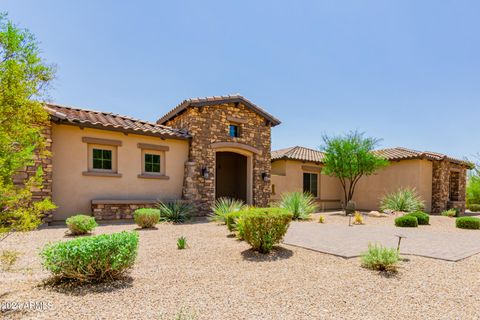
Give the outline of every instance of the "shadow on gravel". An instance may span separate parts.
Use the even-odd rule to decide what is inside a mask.
[[[293,251],[279,246],[275,246],[272,251],[268,254],[263,254],[253,250],[254,249],[249,249],[241,252],[242,258],[247,261],[254,262],[264,262],[282,260],[287,259],[293,256]]]
[[[99,283],[81,283],[73,281],[66,281],[60,282],[54,278],[49,279],[40,284],[39,287],[48,290],[54,291],[58,293],[66,294],[76,296],[84,296],[94,294],[98,294],[112,292],[129,288],[133,287],[133,278],[129,276],[125,276],[125,277],[110,281],[103,282]]]

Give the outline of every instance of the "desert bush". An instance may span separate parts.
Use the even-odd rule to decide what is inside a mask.
[[[263,253],[269,253],[273,247],[274,244],[279,243],[287,231],[293,214],[281,208],[257,208],[242,212],[241,211],[237,223],[239,230],[240,228],[242,238],[251,245],[253,249]]]
[[[468,179],[466,189],[466,197],[467,205],[476,204],[480,204],[480,178],[478,166],[476,171],[476,173],[471,174]]]
[[[186,240],[187,239],[183,236],[182,236],[177,239],[177,248],[180,250],[185,249],[187,245]]]
[[[133,265],[137,256],[139,236],[137,232],[124,232],[119,233],[98,235],[99,236],[84,237],[68,241],[47,244],[41,252],[42,263],[44,268],[52,273],[58,280],[73,280],[81,282],[96,282],[118,278],[130,269]]]
[[[160,218],[160,211],[159,209],[149,208],[141,208],[134,211],[134,220],[136,224],[142,228],[153,228],[159,222]]]
[[[180,223],[184,222],[189,220],[195,208],[191,203],[183,201],[173,201],[169,202],[160,202],[158,206],[160,210],[160,220],[165,221]]]
[[[451,209],[444,211],[440,214],[443,216],[453,217],[457,216],[457,210],[455,209]]]
[[[355,202],[350,200],[351,201],[348,201],[346,206],[345,209],[345,214],[348,215],[352,215],[354,214],[356,210],[356,206]]]
[[[66,223],[68,227],[71,234],[74,235],[83,235],[88,233],[94,230],[98,225],[93,217],[81,214],[73,216],[72,216],[66,219]]]
[[[242,213],[248,211],[246,210],[240,210],[242,211],[232,212],[230,213],[225,216],[226,226],[227,224],[227,229],[231,232],[237,231],[237,221],[240,216]]]
[[[318,223],[323,223],[321,224],[325,223],[325,217],[322,215],[320,215],[318,219]]]
[[[395,226],[400,227],[418,227],[418,221],[417,217],[409,215],[405,215],[395,219]]]
[[[310,193],[294,192],[287,193],[283,193],[279,205],[279,207],[284,209],[291,213],[294,220],[301,220],[308,219],[310,214],[315,212],[317,209],[317,205],[314,197]]]
[[[212,213],[209,218],[214,221],[226,223],[226,215],[232,212],[236,212],[240,210],[244,207],[244,203],[240,200],[229,198],[223,197],[216,200],[214,205],[212,208]]]
[[[361,258],[362,266],[369,269],[381,271],[397,271],[397,264],[400,258],[397,250],[392,248],[387,248],[376,244],[374,245],[369,244],[368,251],[362,254]]]
[[[428,225],[429,223],[429,216],[427,213],[420,211],[416,211],[414,212],[408,213],[407,215],[416,217],[418,222],[418,225]]]
[[[411,188],[401,188],[396,191],[386,195],[382,198],[380,207],[382,211],[389,210],[396,211],[411,212],[416,211],[423,210],[424,206],[424,202],[418,194],[417,194],[415,189]]]
[[[20,252],[11,250],[4,250],[0,255],[0,259],[1,269],[4,271],[10,271],[17,261],[19,256],[21,255]]]
[[[469,210],[473,212],[480,212],[480,204],[469,204],[468,207]]]
[[[460,217],[456,219],[456,226],[457,228],[468,229],[480,229],[480,218],[472,217]]]
[[[365,223],[364,222],[362,214],[360,212],[356,211],[354,214],[353,221],[354,219],[353,224],[357,224],[361,225]]]

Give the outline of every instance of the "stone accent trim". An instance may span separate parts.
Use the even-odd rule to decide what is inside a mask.
[[[169,146],[158,145],[154,144],[138,143],[137,146],[138,148],[143,149],[153,150],[162,151],[169,151]]]
[[[154,208],[157,204],[157,200],[92,200],[91,204],[93,215],[97,221],[106,220],[133,219],[133,214],[136,209],[143,208]]]
[[[439,214],[442,212],[451,208],[455,208],[459,210],[461,215],[465,212],[466,202],[466,192],[467,168],[463,165],[451,162],[447,160],[443,160],[441,161],[433,161],[432,184],[432,213]],[[458,186],[458,190],[453,191],[456,199],[450,199],[450,183],[451,181],[450,176],[453,172],[456,174],[455,182]]]
[[[258,149],[248,145],[240,143],[234,142],[217,142],[211,144],[211,147],[215,149],[222,148],[229,148],[240,149],[244,150],[249,151],[257,155],[261,155],[262,151]]]
[[[113,146],[122,146],[122,141],[118,140],[114,140],[98,138],[90,137],[82,137],[82,142],[92,144],[106,145]]]

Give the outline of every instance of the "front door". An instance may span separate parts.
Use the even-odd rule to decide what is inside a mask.
[[[215,180],[216,199],[223,197],[226,197],[241,200],[247,204],[247,157],[237,153],[231,152],[216,152],[216,182]]]

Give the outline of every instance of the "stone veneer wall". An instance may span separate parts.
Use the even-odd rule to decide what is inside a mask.
[[[43,171],[43,183],[41,188],[32,188],[32,199],[35,201],[40,201],[46,198],[52,198],[52,133],[51,122],[41,131],[45,138],[45,146],[47,153],[41,156],[37,153],[34,156],[34,160],[32,165],[26,167],[15,175],[13,179],[15,185],[21,186],[29,179],[36,174],[37,170],[41,167]],[[53,212],[48,212],[43,219],[45,222],[49,222],[53,220]]]
[[[222,142],[235,142],[248,145],[261,150],[261,155],[253,155],[252,199],[255,206],[267,206],[270,200],[270,181],[262,180],[262,173],[266,172],[270,178],[271,164],[270,158],[271,144],[271,126],[264,118],[241,104],[232,103],[219,105],[188,108],[184,113],[167,122],[167,126],[182,129],[187,129],[192,136],[189,159],[185,167],[185,177],[183,191],[183,198],[196,204],[201,214],[208,213],[215,200],[215,150],[211,147],[211,143]],[[229,126],[232,122],[227,117],[233,117],[242,120],[240,132],[240,137],[236,138],[229,137]],[[202,168],[207,168],[210,176],[205,179],[201,174]]]
[[[432,213],[438,214],[450,208],[458,208],[461,214],[465,213],[466,197],[466,191],[467,169],[466,167],[459,164],[453,163],[447,160],[440,161],[433,161],[432,188]],[[459,172],[459,196],[457,201],[449,201],[450,173],[453,172]]]
[[[157,206],[156,201],[148,201],[122,200],[92,200],[92,209],[93,215],[97,221],[102,220],[132,219],[135,210],[141,208],[154,208]]]

